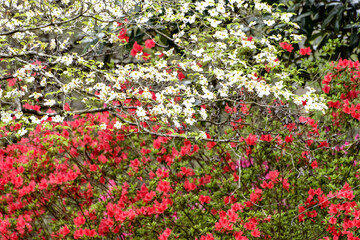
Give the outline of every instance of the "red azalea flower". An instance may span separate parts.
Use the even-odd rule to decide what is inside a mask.
[[[318,168],[318,164],[316,160],[312,162],[311,166],[313,169]]]
[[[135,41],[134,46],[133,44],[133,49],[138,52],[142,52],[143,51],[143,47],[140,45]]]
[[[127,34],[127,30],[126,28],[122,28],[119,33],[118,38],[123,42],[129,42],[129,37],[125,34]]]
[[[185,78],[185,76],[182,72],[178,70],[178,72],[177,70],[178,76],[177,74],[178,78],[180,81]]]
[[[200,195],[199,200],[200,203],[201,201],[201,204],[208,203],[206,204],[210,203],[211,198],[208,196]]]
[[[147,40],[145,42],[145,47],[150,49],[154,47],[155,47],[155,41],[151,39]]]
[[[150,54],[149,54],[145,52],[144,51],[142,57],[144,61],[145,59],[145,61],[150,59]]]
[[[135,41],[134,46],[133,44],[133,49],[132,49],[130,54],[133,56],[136,56],[136,54],[143,51],[143,47],[140,45]]]
[[[69,104],[70,103],[65,103],[64,108],[65,111],[70,111],[71,110]]]
[[[81,216],[77,216],[79,217],[74,218],[74,220],[73,220],[75,225],[78,227],[79,227],[85,223],[85,218]]]
[[[11,79],[7,79],[8,83],[8,86],[11,87],[15,85],[17,81],[17,78],[9,78]]]
[[[331,89],[329,85],[325,85],[322,89],[324,92],[324,93],[328,94],[330,90]]]
[[[269,183],[268,183],[265,181],[263,181],[263,182],[260,186],[265,189],[266,188],[272,189],[274,186],[273,182],[269,181]]]
[[[271,142],[273,138],[271,138],[273,137],[269,134],[266,135],[262,135],[260,140],[264,141]]]
[[[310,55],[312,51],[310,48],[311,47],[306,47],[308,48],[301,48],[299,52],[300,55]]]
[[[290,143],[294,142],[293,141],[293,136],[291,135],[285,137],[285,142]]]
[[[284,42],[281,42],[280,44],[280,48],[281,47],[285,50],[289,52],[292,52],[293,48],[294,49],[292,45],[288,43]]]
[[[137,53],[135,49],[132,49],[130,53],[132,57],[133,55],[135,57]]]
[[[257,140],[257,136],[252,134],[249,134],[248,138],[245,139],[246,144],[249,145],[256,145]]]
[[[332,217],[329,219],[329,223],[332,224],[336,224],[337,220],[337,218]]]

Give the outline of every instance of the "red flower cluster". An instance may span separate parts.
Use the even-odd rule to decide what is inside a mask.
[[[360,93],[359,82],[360,84],[360,64],[358,61],[354,62],[349,60],[344,60],[340,59],[336,66],[333,62],[332,64],[334,72],[326,74],[322,82],[323,86],[322,90],[327,94],[330,94],[331,87],[330,86],[331,82],[337,88],[337,92],[340,91],[341,93],[340,98],[337,96],[328,101],[328,105],[332,112],[331,114],[333,118],[333,124],[337,126],[339,125],[341,119],[348,115],[355,119],[360,120],[360,104],[358,101],[358,97]]]
[[[168,238],[171,234],[172,230],[168,228],[159,236],[159,238],[157,239],[162,240],[167,240]]]
[[[122,28],[119,33],[118,38],[123,42],[127,42],[128,44],[129,40],[129,37],[127,35],[127,30],[126,28]]]
[[[310,47],[306,47],[308,48],[302,48],[299,50],[299,54],[302,55],[310,55],[312,51]]]
[[[150,39],[149,39],[145,41],[145,47],[149,49],[150,49],[156,46],[154,45],[156,44],[154,40]]]
[[[280,47],[287,51],[291,53],[293,49],[294,49],[292,45],[286,42],[281,42],[280,45]]]
[[[256,145],[257,140],[257,136],[252,134],[248,134],[250,135],[245,139],[246,144],[250,146],[255,145]]]
[[[133,47],[130,53],[131,55],[135,57],[137,54],[138,53],[142,53],[143,51],[143,47],[137,43],[137,41],[135,41],[135,44],[134,42]]]
[[[136,40],[130,53],[130,55],[135,57],[138,53],[142,53],[142,56],[144,60],[148,60],[150,55],[149,53],[143,52],[144,47],[138,44]],[[151,39],[145,41],[145,48],[150,48],[148,49],[155,47],[155,41]]]
[[[210,203],[211,198],[208,196],[200,195],[199,197],[199,201],[201,204],[208,203],[206,204]]]

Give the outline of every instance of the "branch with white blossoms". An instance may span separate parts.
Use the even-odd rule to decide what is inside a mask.
[[[71,7],[66,0],[62,6],[49,4],[50,9],[45,10],[40,2],[24,2],[17,6],[10,5],[10,1],[4,1],[4,5],[24,15],[10,17],[2,10],[0,53],[9,70],[0,72],[0,77],[4,79],[0,89],[3,101],[1,119],[6,125],[22,121],[33,124],[28,115],[34,115],[51,117],[52,121],[59,122],[70,114],[92,113],[116,109],[130,119],[136,116],[141,121],[147,121],[154,118],[171,127],[182,128],[186,125],[190,125],[194,131],[202,124],[200,120],[219,123],[228,99],[239,100],[239,104],[259,101],[271,104],[274,100],[292,102],[308,111],[323,110],[327,108],[325,101],[312,90],[301,96],[296,95],[292,89],[291,66],[287,66],[279,60],[283,50],[278,46],[281,41],[297,42],[301,39],[291,31],[298,26],[290,22],[291,14],[277,12],[268,4],[258,1],[197,1],[194,5],[190,0],[165,1],[166,8],[157,1],[149,1],[141,5],[134,1],[126,1],[121,4],[108,0],[73,1]],[[73,109],[64,112],[65,104],[73,103]],[[272,32],[273,28],[284,34],[275,36]],[[20,101],[22,110],[11,103]],[[163,49],[166,45],[175,47]],[[51,39],[47,39],[46,35],[52,35]],[[10,40],[15,38],[19,43]],[[9,74],[14,78],[6,78]]]

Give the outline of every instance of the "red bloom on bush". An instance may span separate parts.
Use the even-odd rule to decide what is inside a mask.
[[[123,42],[129,42],[129,37],[125,34],[127,34],[127,30],[126,28],[122,28],[119,33],[118,38]]]
[[[293,136],[291,135],[285,137],[285,142],[290,143],[294,142],[293,141]]]
[[[238,220],[239,216],[238,215],[233,209],[229,209],[227,212],[227,215],[229,222],[233,222],[234,223]]]
[[[272,189],[274,186],[273,182],[269,181],[269,183],[268,183],[265,181],[263,181],[263,182],[260,186],[265,189],[266,188]]]
[[[285,50],[291,53],[294,48],[293,47],[291,44],[285,42],[281,42],[280,44],[280,48],[281,47]]]
[[[311,166],[313,169],[318,168],[318,164],[316,160],[314,160],[311,165]]]
[[[190,183],[189,180],[186,179],[185,183],[184,181],[184,187],[188,192],[192,191],[196,189],[196,184],[194,182]]]
[[[11,79],[7,79],[8,83],[8,86],[11,87],[15,85],[17,80],[17,78],[9,78]]]
[[[308,48],[301,48],[299,52],[300,55],[310,55],[312,51],[310,48],[311,47],[306,47]]]
[[[250,201],[253,203],[257,203],[257,202],[262,200],[262,190],[258,188],[256,188],[255,191],[250,194]]]
[[[211,150],[216,144],[216,142],[207,142],[207,144],[206,144],[208,149]]]
[[[208,203],[206,204],[210,203],[211,198],[208,196],[200,195],[199,200],[199,201],[201,204]]]
[[[81,229],[76,230],[73,235],[74,239],[78,239],[82,237],[84,234],[84,230],[80,228]]]
[[[136,40],[133,46],[133,49],[138,52],[142,52],[143,51],[143,47],[137,43],[137,42]]]
[[[145,59],[145,61],[150,59],[150,54],[149,54],[145,52],[144,51],[142,57],[144,61]]]
[[[248,134],[250,135],[245,139],[246,144],[251,146],[252,145],[256,145],[257,140],[257,136],[252,134]]]
[[[79,216],[74,219],[74,224],[78,227],[79,227],[85,223],[85,218],[81,216]]]
[[[26,102],[23,106],[23,108],[37,111],[40,111],[40,106],[36,105],[31,105],[27,103]]]
[[[273,170],[275,171],[271,171],[268,173],[268,177],[272,180],[270,181],[277,182],[277,179],[279,175],[280,174],[278,170]]]
[[[288,191],[289,191],[290,184],[288,183],[288,179],[284,179],[283,182],[283,188]]]
[[[195,175],[195,173],[191,168],[181,167],[181,172],[180,170],[179,175],[180,177],[185,176],[191,176]]]
[[[94,230],[96,229],[90,229],[92,230],[88,229],[84,229],[84,235],[86,236],[93,237],[97,235],[96,231]]]
[[[260,139],[260,140],[268,142],[271,142],[273,138],[271,138],[273,137],[269,134],[265,135],[262,135]]]
[[[319,214],[315,211],[317,210],[314,210],[306,212],[306,216],[311,217],[309,218],[314,218]]]
[[[145,42],[145,47],[150,49],[154,47],[155,47],[155,41],[151,39],[147,40]]]
[[[336,224],[337,220],[338,219],[332,216],[329,220],[329,223],[332,224]]]
[[[184,79],[185,77],[184,73],[181,71],[177,71],[177,76],[180,81]]]
[[[136,40],[130,53],[130,54],[135,57],[137,53],[141,52],[143,51],[143,47],[137,43],[137,42]]]
[[[248,221],[250,222],[246,222],[244,225],[244,228],[248,230],[252,230],[256,229],[256,224],[254,222]]]
[[[172,231],[171,229],[167,228],[159,237],[158,239],[161,240],[167,240],[170,235]]]
[[[170,189],[170,183],[166,181],[160,180],[158,184],[156,189],[158,192],[162,192],[167,193]]]
[[[328,94],[329,93],[331,88],[330,87],[329,85],[323,85],[325,86],[321,89],[325,92],[324,93]]]
[[[335,204],[331,204],[329,208],[328,213],[331,215],[335,215],[338,211],[338,207],[340,207]]]

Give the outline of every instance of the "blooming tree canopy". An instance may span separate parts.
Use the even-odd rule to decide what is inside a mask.
[[[357,240],[357,230],[360,226],[358,199],[358,158],[359,140],[355,127],[360,119],[360,104],[358,100],[359,62],[344,60],[335,63],[313,62],[313,54],[331,54],[331,45],[314,53],[310,47],[295,48],[303,37],[297,34],[298,25],[291,21],[292,14],[282,12],[276,7],[260,1],[221,0],[217,1],[116,1],[98,0],[27,1],[17,2],[3,0],[0,9],[1,120],[0,227],[1,239],[163,239],[321,239],[338,239],[342,236]],[[300,76],[306,70],[313,78],[306,85]]]

